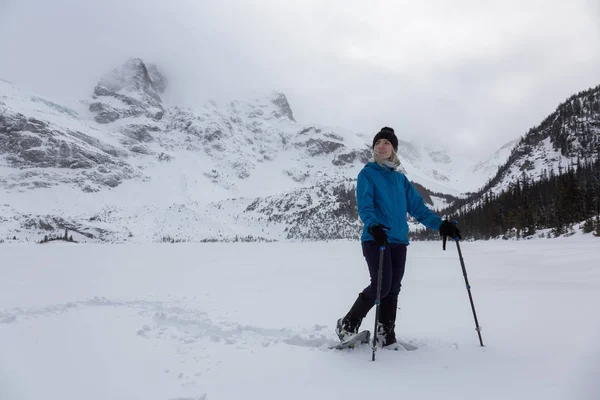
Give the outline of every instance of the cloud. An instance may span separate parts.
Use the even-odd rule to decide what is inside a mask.
[[[157,63],[173,84],[173,99],[192,105],[211,99],[221,101],[275,89],[286,93],[298,122],[338,125],[355,131],[374,132],[384,125],[394,126],[402,137],[434,141],[461,156],[479,159],[538,123],[569,95],[600,83],[596,75],[600,62],[600,8],[595,0],[572,0],[568,2],[530,0],[493,2],[467,0],[445,1],[321,1],[283,2],[271,0],[242,1],[140,0],[77,1],[77,0],[4,2],[0,9],[0,77],[45,94],[66,98],[89,96],[99,77],[131,56]]]

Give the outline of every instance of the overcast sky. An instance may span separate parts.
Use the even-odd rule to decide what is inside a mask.
[[[425,138],[448,147],[455,155],[479,159],[538,124],[571,94],[600,84],[600,0],[509,0],[495,1],[461,0],[362,1],[352,0],[303,0],[296,3],[278,0],[0,0],[0,77],[49,97],[80,99],[89,95],[102,75],[132,56],[156,63],[172,82],[172,88],[183,104],[200,104],[211,98],[220,101],[244,97],[253,92],[282,91],[287,96],[298,123],[321,123],[374,134],[383,125],[393,126],[401,139]]]

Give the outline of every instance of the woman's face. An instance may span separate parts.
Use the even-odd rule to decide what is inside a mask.
[[[386,139],[379,139],[375,144],[375,148],[374,148],[376,155],[377,153],[378,158],[387,160],[388,159],[392,156],[393,148],[391,142]]]

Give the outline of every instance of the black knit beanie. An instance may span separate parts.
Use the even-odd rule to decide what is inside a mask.
[[[387,139],[392,145],[395,151],[399,150],[398,149],[398,140],[395,134],[393,129],[389,127],[384,127],[375,135],[374,139],[373,137],[372,149],[374,149],[376,142],[381,139]]]

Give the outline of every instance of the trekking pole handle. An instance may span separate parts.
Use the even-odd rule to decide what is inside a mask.
[[[447,236],[448,235],[443,235],[443,248],[444,252],[446,250]],[[460,240],[458,237],[453,237],[451,238],[457,242]],[[458,221],[454,220],[451,222],[453,225],[457,225]]]

